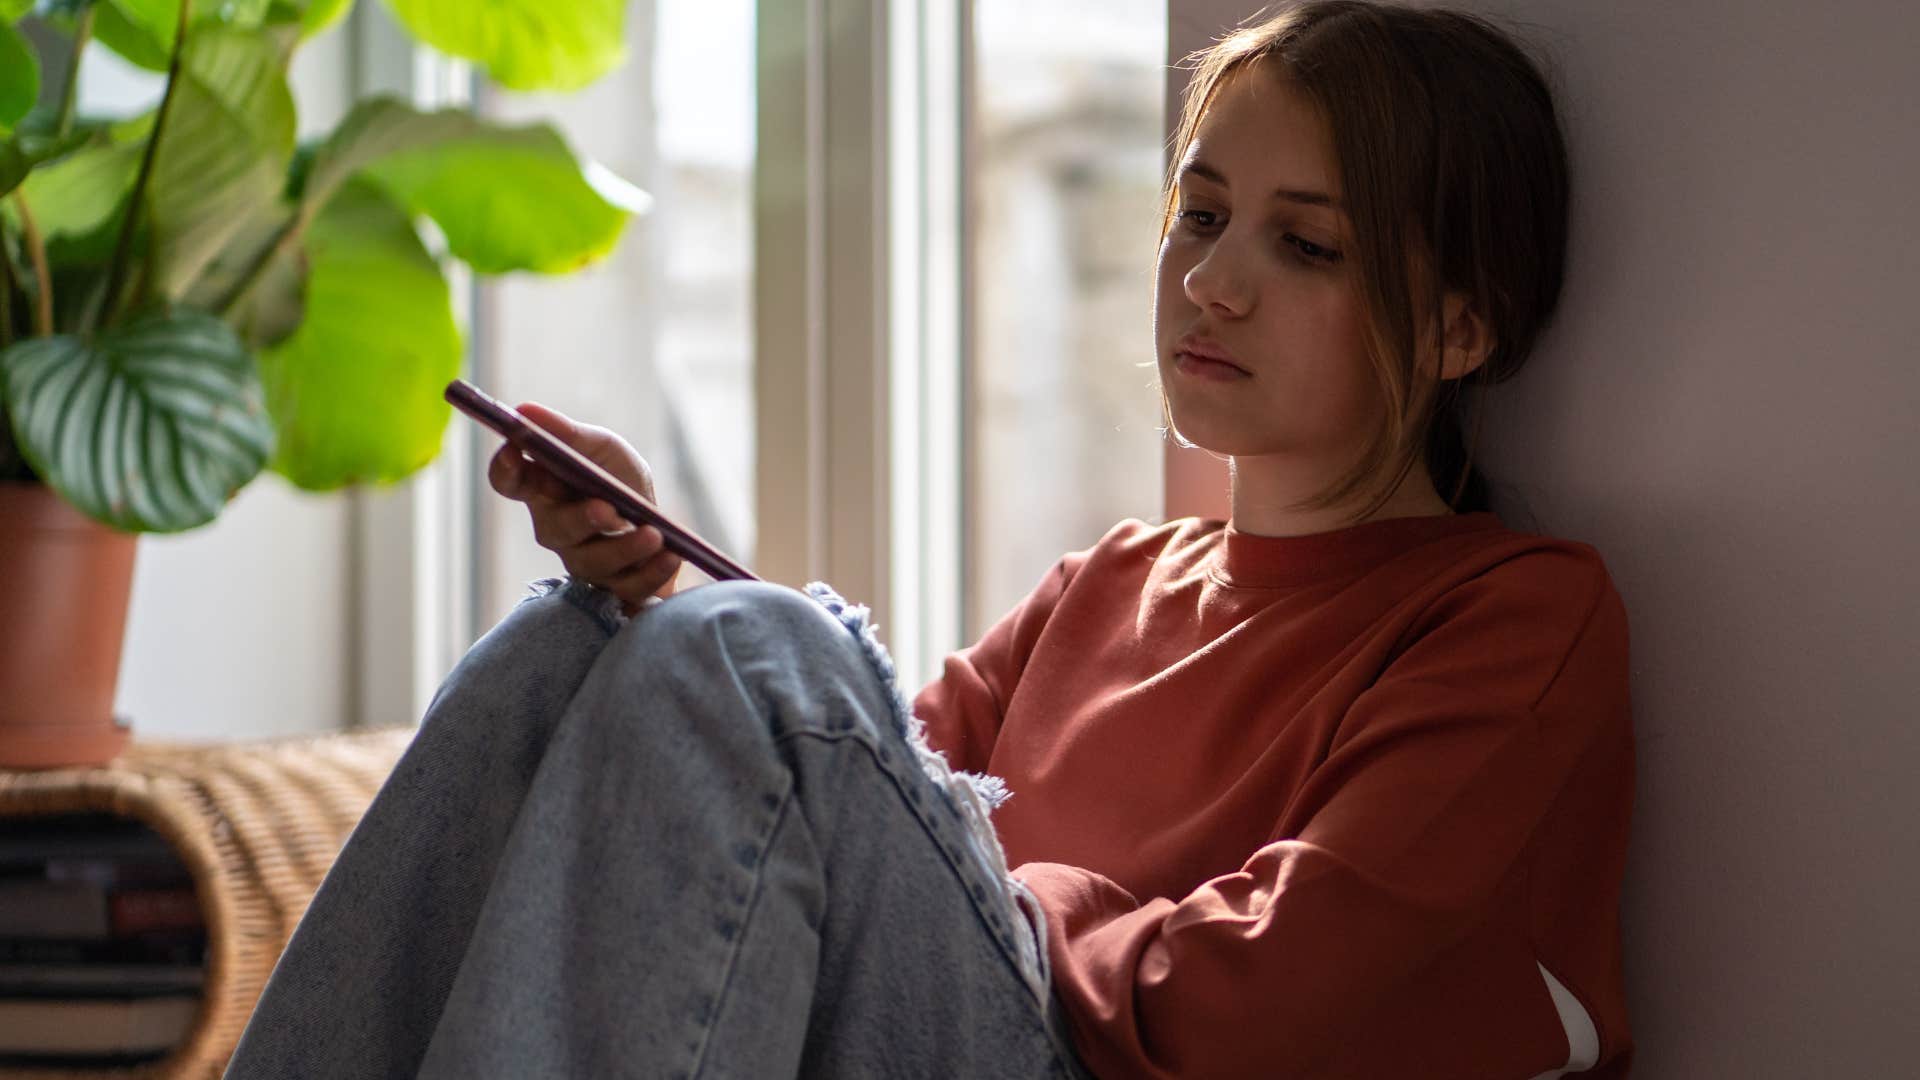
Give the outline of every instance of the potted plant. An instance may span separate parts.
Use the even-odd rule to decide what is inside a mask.
[[[440,391],[459,370],[463,348],[441,262],[455,257],[481,273],[572,271],[608,253],[645,195],[574,153],[550,125],[501,126],[460,110],[424,112],[391,97],[362,101],[326,137],[298,146],[287,64],[301,43],[347,14],[347,0],[0,0],[0,605],[0,767],[76,764],[110,758],[127,736],[110,715],[137,535],[203,526],[265,468],[315,492],[402,479],[436,456],[450,412]],[[424,43],[477,64],[508,89],[578,89],[609,71],[624,57],[621,0],[550,4],[519,0],[384,0],[401,24]],[[159,104],[138,117],[82,116],[75,107],[77,72],[90,39],[167,76]],[[432,220],[446,249],[436,256],[415,227],[420,217]],[[42,85],[41,70],[63,70],[59,85]]]

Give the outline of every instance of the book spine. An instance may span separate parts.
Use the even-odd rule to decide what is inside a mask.
[[[116,937],[146,933],[200,929],[204,926],[204,917],[194,890],[190,888],[165,888],[161,889],[132,889],[116,891],[108,897],[108,914],[111,931]]]
[[[206,934],[197,928],[190,930],[148,933],[108,939],[18,938],[0,937],[0,964],[39,963],[53,964],[102,963],[199,964],[205,960]]]

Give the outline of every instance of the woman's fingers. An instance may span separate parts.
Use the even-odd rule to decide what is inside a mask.
[[[655,499],[651,468],[629,444],[608,429],[577,422],[559,412],[529,401],[516,408],[528,420],[635,489],[643,498]],[[580,495],[509,442],[498,448],[488,464],[489,483],[501,495],[531,504],[540,500],[566,502],[578,499]]]
[[[490,486],[499,494],[508,498],[519,499],[525,483],[524,471],[518,450],[509,443],[503,443],[490,458],[487,473]]]
[[[572,577],[615,593],[630,614],[649,596],[670,591],[682,559],[666,549],[658,529],[628,523],[603,499],[582,497],[510,443],[500,447],[488,463],[488,481],[498,494],[527,504],[537,543],[557,554]],[[609,430],[577,422],[554,410],[529,402],[516,407],[524,417],[635,488],[644,498],[654,498],[651,470],[633,448]]]
[[[636,489],[645,499],[652,500],[655,496],[650,469],[629,444],[608,429],[578,422],[557,411],[533,402],[526,402],[515,407],[526,419],[544,429]]]
[[[657,594],[668,595],[672,592],[668,587],[673,580],[682,562],[681,558],[669,551],[660,551],[652,558],[611,579],[604,587],[620,598],[628,614],[635,612],[646,598]]]
[[[612,592],[622,599],[629,611],[636,609],[642,599],[657,592],[673,579],[682,561],[680,557],[665,548],[658,530],[646,525],[623,535],[589,540],[561,553],[563,562],[573,577]]]
[[[602,587],[663,551],[660,533],[651,527],[642,527],[621,535],[592,538],[572,546],[561,552],[563,560],[573,575]]]
[[[599,461],[602,454],[617,442],[617,437],[607,429],[576,421],[560,412],[535,402],[523,402],[515,408],[525,418],[548,432],[589,458]]]
[[[563,502],[536,500],[528,504],[537,543],[564,556],[572,549],[597,542],[602,539],[630,535],[635,527],[620,517],[605,500],[589,498]]]
[[[509,442],[501,446],[489,461],[488,476],[490,486],[502,496],[522,502],[545,501],[563,501],[573,497],[571,490],[540,465],[525,458],[519,450]]]

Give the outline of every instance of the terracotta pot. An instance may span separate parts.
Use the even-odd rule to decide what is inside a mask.
[[[82,515],[41,484],[0,483],[0,768],[34,768],[94,764],[110,760],[124,747],[130,731],[115,719],[113,711],[138,536],[115,531]]]

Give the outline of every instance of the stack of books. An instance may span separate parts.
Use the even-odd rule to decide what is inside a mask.
[[[0,1066],[96,1067],[158,1060],[183,1041],[200,1006],[205,981],[206,927],[188,869],[159,835],[132,819],[98,813],[12,818],[0,825]]]

